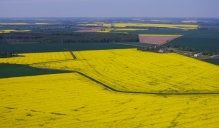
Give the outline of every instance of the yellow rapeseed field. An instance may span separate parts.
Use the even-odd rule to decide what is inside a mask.
[[[219,73],[219,67],[214,65],[191,58],[186,57],[178,54],[173,53],[163,54],[148,52],[142,52],[135,49],[128,49],[124,50],[114,50],[80,51],[74,52],[78,59],[76,60],[61,61],[44,63],[36,63],[31,66],[50,68],[67,69],[79,71],[117,90],[123,91],[138,92],[151,92],[174,93],[196,93],[200,92],[204,93],[213,92],[219,92],[219,81],[218,77]]]
[[[73,52],[78,59],[74,60],[69,52],[58,52],[32,53],[20,54],[20,57],[6,58],[0,58],[0,63],[27,64],[34,67],[55,69],[72,70],[72,73],[18,77],[0,79],[0,127],[71,127],[75,128],[94,127],[108,128],[115,127],[123,128],[124,127],[152,127],[161,128],[180,127],[193,128],[195,127],[212,128],[218,127],[219,113],[218,109],[219,105],[219,95],[211,93],[219,93],[219,67],[205,62],[173,53],[163,54],[137,51],[136,49],[119,49],[117,50],[105,50],[81,51]],[[86,77],[74,71],[78,71],[94,79],[93,80]],[[106,86],[119,90],[118,91],[112,90]],[[157,94],[146,94],[153,92]],[[201,93],[209,93],[209,94],[199,94]],[[100,82],[106,85],[101,85]]]
[[[64,128],[68,127],[75,128],[92,128],[96,127],[101,128],[122,128],[127,127],[131,128],[138,127],[147,127],[160,128],[181,127],[192,128],[196,127],[205,128],[214,128],[218,126],[219,114],[218,108],[219,104],[219,95],[155,95],[133,94],[113,92],[82,76],[76,73],[66,73],[64,74],[46,75],[11,78],[0,79],[0,127],[5,128],[26,128],[43,127],[47,128],[49,127]]]
[[[170,28],[185,29],[197,29],[198,27],[198,25],[194,24],[157,24],[141,23],[116,23],[110,24],[104,23],[98,24],[100,23],[95,23],[93,24],[77,24],[80,26],[95,26],[110,27],[159,27]]]
[[[117,31],[131,31],[144,30],[149,30],[147,29],[141,29],[129,28],[118,28],[114,30]]]
[[[111,31],[96,31],[98,32],[105,33],[109,33]]]
[[[0,30],[0,33],[5,33],[18,32],[30,32],[32,30]]]
[[[72,59],[72,57],[70,53],[68,52],[46,52],[44,53],[31,53],[19,54],[19,56],[18,57],[8,58],[0,58],[0,63],[4,63],[17,64],[32,64],[37,63],[50,62],[65,61],[71,59]]]

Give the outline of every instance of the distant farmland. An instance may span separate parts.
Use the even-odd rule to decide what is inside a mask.
[[[8,30],[0,30],[0,35],[1,33],[5,33],[18,32],[30,32],[32,30],[16,30],[10,29]]]
[[[197,29],[198,27],[198,25],[194,24],[156,24],[140,23],[114,23],[110,24],[106,23],[95,23],[91,24],[79,24],[77,25],[81,26],[98,27],[96,26],[105,27],[125,27],[123,28],[128,27],[152,27],[169,28],[184,29],[184,30]]]

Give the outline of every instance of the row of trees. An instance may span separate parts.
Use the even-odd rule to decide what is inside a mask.
[[[138,47],[137,50],[145,51],[154,52],[162,52],[163,53],[164,52],[166,53],[169,52],[167,53],[171,52],[175,52],[173,50],[163,46],[153,46],[155,47],[142,46],[143,47]]]
[[[146,51],[154,52],[158,52],[160,49],[160,47],[158,46],[153,47],[141,46],[143,47],[138,47],[137,50]]]
[[[186,47],[182,46],[184,47],[180,47],[179,45],[167,45],[168,48],[176,48],[179,49],[177,50],[188,51],[196,53],[198,52],[198,49],[196,48]],[[203,52],[202,50],[202,55],[207,55],[211,56],[216,54],[218,54],[210,50],[204,50]]]
[[[201,53],[204,55],[208,55],[213,56],[211,55],[217,54],[210,50],[205,50]]]
[[[172,46],[158,46],[152,47],[142,46],[144,47],[139,47],[136,49],[143,51],[158,52],[174,52],[174,49],[176,49],[184,51],[188,51],[195,54],[196,53],[198,53],[197,49],[188,47]],[[214,55],[218,55],[218,54],[210,50],[203,50],[205,51],[201,52],[203,56],[204,55],[210,56]],[[159,51],[160,50],[162,51]]]
[[[182,46],[182,47],[178,45],[166,45],[168,46],[164,46],[162,47],[173,48],[178,48],[176,49],[184,51],[188,51],[192,52],[193,50],[193,52],[198,50],[199,49],[188,47],[186,47]]]
[[[19,33],[1,34],[0,37],[0,43],[44,43],[101,43],[120,42],[139,42],[139,39],[137,34],[132,34],[112,33],[87,33],[63,32],[48,32],[42,33],[44,32],[40,33]]]

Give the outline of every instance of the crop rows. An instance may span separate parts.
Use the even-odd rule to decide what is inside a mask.
[[[67,74],[46,75],[31,77],[9,78],[0,80],[0,103],[1,101],[0,110],[0,126],[3,127],[178,127],[216,127],[219,119],[219,110],[218,112],[219,99],[218,95],[199,95],[173,96],[157,95],[127,94],[114,92],[104,89],[103,87],[76,73],[69,73]]]
[[[78,60],[74,60],[69,52],[38,53],[22,54],[25,57],[9,58],[0,59],[0,62],[6,63],[29,64],[34,67],[55,69],[72,70],[80,72],[117,90],[124,91],[120,92],[113,91],[93,81],[78,73],[69,73],[49,75],[30,76],[0,79],[0,127],[159,127],[163,128],[172,127],[218,127],[219,113],[218,109],[219,103],[219,94],[197,95],[193,94],[187,95],[167,95],[161,94],[166,92],[170,93],[209,92],[218,92],[218,79],[219,67],[213,65],[176,54],[161,54],[137,51],[136,49],[127,49],[125,50],[108,50],[86,51],[78,51],[74,53]],[[157,92],[159,95],[154,95],[134,93],[123,93],[123,92]]]
[[[35,64],[32,66],[39,67],[66,69],[75,70],[84,73],[93,78],[117,90],[123,91],[136,92],[161,92],[165,93],[169,92],[192,93],[196,93],[203,92],[201,93],[219,92],[219,87],[217,86],[219,82],[218,77],[219,70],[217,66],[216,66],[183,56],[175,54],[162,54],[142,52],[133,49],[127,50],[109,50],[74,52],[78,59],[79,60],[73,60],[53,62]]]
[[[0,59],[0,63],[4,63],[17,64],[30,64],[46,62],[54,61],[67,60],[72,59],[72,57],[70,53],[68,52],[47,52],[45,53],[31,53],[19,54],[19,56],[18,57],[8,58],[2,58]]]

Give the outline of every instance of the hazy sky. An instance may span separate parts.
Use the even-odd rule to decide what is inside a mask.
[[[0,17],[219,17],[219,0],[0,0]]]

